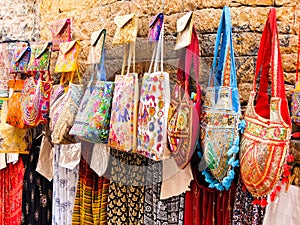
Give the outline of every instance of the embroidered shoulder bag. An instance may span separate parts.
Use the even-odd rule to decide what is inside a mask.
[[[157,15],[153,17],[152,21],[151,21],[149,26],[150,30],[149,35],[149,41],[151,42],[155,42],[159,41],[159,39],[163,23],[164,17],[163,13],[158,13]]]
[[[73,72],[78,70],[79,67],[78,62],[78,56],[80,52],[80,42],[77,40],[76,40],[69,42],[61,43],[59,49],[59,53],[55,67],[55,73],[69,72]]]
[[[21,44],[16,45],[13,51],[13,54],[11,60],[11,65],[10,72],[13,73],[23,72],[24,73],[27,71],[28,65],[30,58],[31,53],[31,49],[27,43],[22,43],[24,44],[19,43]]]
[[[51,43],[49,42],[42,44],[31,44],[31,55],[28,67],[28,71],[49,71],[50,62],[51,52]]]
[[[49,26],[50,31],[51,31],[53,47],[52,45],[52,51],[58,51],[60,43],[63,43],[71,41],[71,19],[67,18],[68,19],[64,19],[51,22]]]
[[[200,56],[199,49],[199,43],[195,29],[193,28],[191,44],[186,49],[182,49],[181,56],[179,60],[179,67],[177,71],[177,77],[178,81],[174,88],[173,93],[172,91],[170,106],[168,116],[168,139],[170,148],[173,156],[179,168],[184,169],[188,164],[195,150],[199,135],[199,124],[201,101],[201,93],[200,86],[198,82],[199,78],[199,60]],[[189,86],[189,80],[191,72],[191,67],[193,61],[196,84],[196,93],[190,93]]]
[[[139,95],[138,74],[134,72],[135,68],[135,42],[125,46],[125,51],[121,75],[117,75],[115,79],[115,87],[113,95],[111,114],[110,125],[110,130],[109,134],[108,145],[112,148],[127,152],[135,151],[137,144],[137,121],[138,107]],[[127,73],[125,76],[124,73],[127,53],[129,48],[129,53],[128,62]],[[129,73],[131,59],[133,56],[133,73]]]
[[[208,168],[203,171],[207,182],[211,185],[208,186],[220,190],[228,190],[234,178],[234,169],[238,164],[238,159],[236,162],[236,156],[239,150],[239,135],[238,126],[240,122],[241,115],[238,90],[237,87],[235,63],[232,36],[232,30],[230,16],[230,12],[228,7],[224,7],[221,18],[218,30],[215,46],[214,58],[205,98],[202,109],[201,132],[201,137],[203,156]]]
[[[178,18],[176,29],[177,27],[177,37],[176,41],[175,50],[177,50],[186,47],[190,45],[192,40],[192,32],[194,24],[193,17],[193,11],[189,12],[179,19]]]
[[[281,57],[280,53],[278,35],[276,17],[276,11],[273,7],[268,15],[268,19],[263,32],[260,44],[256,66],[256,71],[254,79],[253,86],[245,114],[246,127],[243,135],[241,139],[240,152],[240,170],[243,183],[253,196],[258,197],[263,197],[272,191],[282,175],[284,162],[289,148],[289,142],[291,131],[291,122],[289,114],[288,104],[285,93],[284,84],[284,80]],[[271,97],[269,102],[268,89],[268,84],[271,80]],[[256,87],[256,81],[260,74],[259,88],[258,93]]]
[[[70,131],[70,135],[75,135],[81,139],[91,142],[96,143],[107,143],[109,133],[111,101],[112,101],[114,86],[114,82],[106,81],[105,60],[105,51],[104,47],[105,37],[105,33],[103,33],[104,37],[101,50],[102,54],[100,66],[100,71],[97,71],[97,83],[93,86],[92,84],[94,80],[94,74],[91,75],[90,81],[86,89],[78,110],[74,124]],[[97,64],[94,66],[98,66]]]
[[[162,160],[164,155],[164,150],[168,149],[167,141],[167,118],[170,102],[170,86],[169,75],[167,72],[163,72],[163,34],[164,24],[161,29],[160,37],[153,55],[151,64],[149,70],[149,72],[144,74],[142,81],[139,106],[138,119],[137,153],[141,154],[154,160]],[[158,60],[159,54],[161,57],[161,71],[158,71]],[[155,54],[154,72],[151,73]]]
[[[88,63],[91,64],[101,64],[101,60],[102,54],[104,47],[105,40],[106,36],[106,29],[101,29],[103,30],[97,31],[92,33],[91,38],[91,45],[89,54],[88,59]]]

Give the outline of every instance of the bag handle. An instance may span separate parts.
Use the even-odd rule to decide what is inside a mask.
[[[298,51],[297,58],[296,73],[296,84],[299,80],[299,68],[300,70],[299,65],[300,51],[300,26],[299,24],[299,28],[298,43]]]
[[[125,47],[123,59],[123,62],[121,75],[124,75],[126,62],[127,60],[127,73],[128,75],[130,71],[131,61],[132,59],[133,67],[133,73],[135,73],[135,42],[131,42],[130,44],[126,44]]]
[[[161,70],[162,73],[163,71],[163,57],[164,51],[163,53],[164,37],[164,23],[163,21],[159,37],[159,39],[156,45],[152,56],[151,63],[149,67],[148,73],[150,74],[153,66],[153,61],[154,63],[154,72],[157,72],[158,70],[158,59],[160,54],[161,59],[160,57],[161,66],[160,64]],[[154,60],[155,57],[155,62]]]
[[[214,57],[210,75],[208,83],[208,86],[212,87],[213,86],[226,86],[237,87],[236,75],[235,62],[234,51],[232,37],[232,27],[229,8],[226,5],[223,9],[217,33],[214,51]],[[224,77],[227,68],[227,58],[230,51],[230,77]],[[221,44],[220,55],[217,70],[216,69],[217,60],[219,51],[219,47]],[[227,82],[228,79],[231,82]]]
[[[258,53],[258,58],[257,58],[255,78],[253,84],[253,90],[256,94],[256,81],[258,78],[261,71],[260,81],[260,85],[258,93],[258,97],[260,96],[267,95],[268,88],[269,74],[271,75],[272,79],[272,97],[286,98],[285,94],[283,74],[282,63],[279,45],[278,33],[277,26],[276,16],[276,12],[275,8],[272,8],[269,13],[268,19],[265,27],[263,32]],[[271,55],[270,52],[270,47],[271,49]],[[275,59],[277,63],[275,63]]]

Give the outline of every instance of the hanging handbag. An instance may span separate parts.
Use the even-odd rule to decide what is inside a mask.
[[[89,54],[88,58],[88,62],[91,64],[100,64],[101,62],[102,53],[104,48],[104,45],[106,37],[106,29],[101,29],[103,30],[97,31],[92,33],[91,38],[91,45]]]
[[[10,60],[8,51],[7,46],[7,44],[3,43],[1,43],[0,46],[0,100],[7,100],[9,96],[8,79],[9,81],[9,72]]]
[[[64,19],[51,22],[49,28],[51,32],[52,38],[53,47],[52,45],[52,51],[58,51],[60,43],[63,43],[71,41],[71,19],[67,18],[68,19]]]
[[[152,42],[158,42],[159,40],[160,35],[163,23],[164,18],[164,14],[162,13],[158,13],[156,16],[155,15],[149,25],[150,30],[149,33],[149,41]]]
[[[178,20],[176,26],[177,31],[177,35],[175,47],[174,49],[177,50],[186,47],[190,45],[192,40],[192,35],[194,23],[193,18],[193,11],[189,12],[179,19]]]
[[[236,156],[239,150],[239,128],[241,113],[237,85],[235,63],[232,36],[232,30],[229,7],[224,7],[221,18],[216,40],[215,47],[214,58],[205,98],[202,109],[201,128],[201,137],[203,156],[208,168],[202,172],[205,176],[210,188],[216,188],[221,191],[224,189],[228,190],[234,178],[234,168],[239,165],[236,160]],[[216,64],[218,58],[218,64]]]
[[[286,173],[287,165],[283,167],[284,163],[289,147],[289,142],[291,131],[291,122],[289,114],[288,104],[285,93],[284,84],[284,80],[281,57],[280,53],[278,35],[276,20],[276,11],[273,7],[269,13],[267,22],[262,35],[256,66],[256,72],[252,89],[245,114],[246,127],[243,135],[241,139],[240,152],[240,169],[242,181],[253,196],[258,197],[262,197],[268,194],[274,189],[275,192],[278,188],[274,188],[281,176],[290,175]],[[271,77],[271,97],[269,103],[268,94],[268,84]],[[260,74],[259,88],[258,93],[256,89],[256,81]]]
[[[59,54],[56,62],[55,69],[55,73],[70,72],[77,71],[79,67],[78,62],[78,56],[80,52],[80,42],[76,40],[73,41],[60,44],[59,50]]]
[[[116,45],[121,44],[128,44],[136,41],[137,34],[138,28],[138,16],[133,13],[131,14],[120,16],[116,16],[114,19],[114,21],[117,27],[115,33],[112,44]]]
[[[114,83],[112,82],[106,81],[105,60],[105,55],[104,42],[103,44],[103,49],[101,49],[102,54],[100,66],[100,72],[97,71],[97,80],[96,85],[92,86],[94,79],[94,74],[91,75],[90,81],[86,89],[78,110],[74,124],[71,129],[70,132],[71,135],[75,135],[81,139],[91,142],[96,143],[107,143],[109,133],[110,117],[110,113],[113,90],[114,90]],[[103,38],[103,43],[105,40]]]
[[[130,45],[125,46],[125,51],[121,75],[117,75],[115,79],[115,87],[113,95],[111,114],[110,125],[110,130],[109,134],[108,145],[112,148],[128,152],[136,150],[137,140],[137,123],[138,105],[139,95],[138,74],[134,72],[133,73],[129,73],[131,59],[133,56],[133,71],[135,68],[135,43],[131,43]],[[125,76],[124,74],[126,59],[125,60],[128,50],[129,46],[129,52],[127,73]]]
[[[55,120],[55,124],[52,124],[53,128],[52,133],[52,142],[55,144],[67,144],[76,143],[75,136],[69,134],[69,132],[74,123],[76,115],[78,111],[80,103],[84,93],[84,87],[81,81],[79,74],[78,73],[79,84],[73,83],[74,75],[71,78],[68,87],[68,89],[65,95],[61,100],[57,107],[60,109]]]
[[[199,78],[199,43],[195,29],[193,29],[192,39],[191,43],[187,48],[182,50],[181,56],[179,60],[179,67],[177,71],[177,82],[172,93],[170,106],[168,116],[168,139],[170,148],[173,156],[179,168],[184,169],[188,164],[194,152],[199,136],[199,124],[201,101],[201,93],[200,86],[198,82]],[[189,80],[191,72],[191,67],[193,61],[196,84],[196,94],[194,93],[190,94],[189,85]]]
[[[31,53],[31,49],[27,43],[19,43],[19,44],[15,46],[11,60],[10,73],[16,73],[21,72],[25,73],[27,71],[28,65],[30,58]]]
[[[31,54],[29,63],[27,71],[49,71],[50,62],[51,52],[51,43],[49,42],[42,44],[31,44]]]
[[[29,127],[34,127],[38,125],[47,123],[48,119],[50,95],[52,87],[52,82],[51,78],[50,73],[45,74],[48,78],[44,79],[44,74],[40,73],[38,79],[36,79],[33,76],[26,79],[22,92],[21,97],[21,109],[23,116],[24,124]]]
[[[163,72],[163,32],[163,24],[159,40],[153,54],[152,61],[149,70],[149,72],[144,74],[140,94],[140,98],[138,116],[138,123],[137,146],[137,153],[141,154],[154,160],[162,160],[164,155],[164,150],[168,148],[167,141],[167,118],[170,102],[170,86],[169,75],[167,72]],[[158,71],[158,60],[160,54],[161,60],[161,71]],[[151,73],[155,54],[154,72]]]

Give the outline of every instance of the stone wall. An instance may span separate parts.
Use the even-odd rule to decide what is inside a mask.
[[[243,104],[247,102],[250,88],[255,70],[255,62],[261,35],[270,7],[274,5],[277,9],[277,14],[280,43],[287,91],[289,96],[293,87],[295,76],[297,49],[297,36],[300,17],[300,0],[165,0],[164,10],[166,31],[165,62],[166,68],[174,75],[179,53],[173,50],[176,37],[176,20],[192,9],[195,13],[195,24],[200,41],[201,49],[201,85],[206,86],[212,60],[215,37],[223,6],[226,5],[230,6],[233,26],[233,33],[238,81]],[[141,74],[147,71],[152,49],[147,40],[149,22],[152,16],[161,11],[161,0],[133,0],[129,1],[111,0],[50,0],[24,1],[0,0],[0,16],[2,23],[0,27],[1,36],[30,39],[31,40],[50,40],[50,32],[48,28],[48,23],[55,20],[69,17],[73,17],[73,38],[81,41],[82,51],[80,55],[81,71],[87,79],[86,63],[89,47],[89,38],[92,32],[105,27],[107,31],[107,55],[106,59],[108,75],[112,80],[114,75],[120,71],[122,62],[122,47],[113,47],[111,43],[116,27],[113,21],[115,16],[134,12],[140,17],[137,47],[136,51],[137,69]],[[53,65],[57,54],[53,54]]]

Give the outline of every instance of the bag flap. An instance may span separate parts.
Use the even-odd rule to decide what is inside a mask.
[[[134,13],[130,14],[121,16],[116,16],[114,19],[114,21],[118,28],[121,28],[127,24],[135,15]]]
[[[38,58],[42,56],[43,54],[48,48],[50,44],[51,43],[45,43],[43,44],[31,45],[32,51],[34,55],[34,58]]]
[[[75,44],[79,44],[79,41],[75,40],[74,41],[62,43],[60,45],[60,51],[64,54],[65,54],[72,49],[75,45]]]
[[[149,28],[154,26],[154,25],[158,19],[162,20],[163,18],[163,13],[158,13],[156,16],[155,15],[149,25]]]
[[[27,47],[22,47],[17,49],[14,53],[14,55],[15,63],[19,61],[25,54],[26,52],[31,50],[30,47],[26,46]]]
[[[107,29],[103,29],[92,33],[91,38],[91,44],[92,46],[96,46],[97,43],[100,39],[103,32],[105,36],[106,30]]]
[[[186,14],[182,17],[177,20],[177,32],[182,32],[186,27],[189,23],[192,18],[193,14],[192,10],[191,12],[190,12]]]
[[[69,19],[58,20],[56,21],[51,23],[49,28],[54,35],[57,36],[62,32],[67,25],[71,23],[71,19],[67,18]]]

